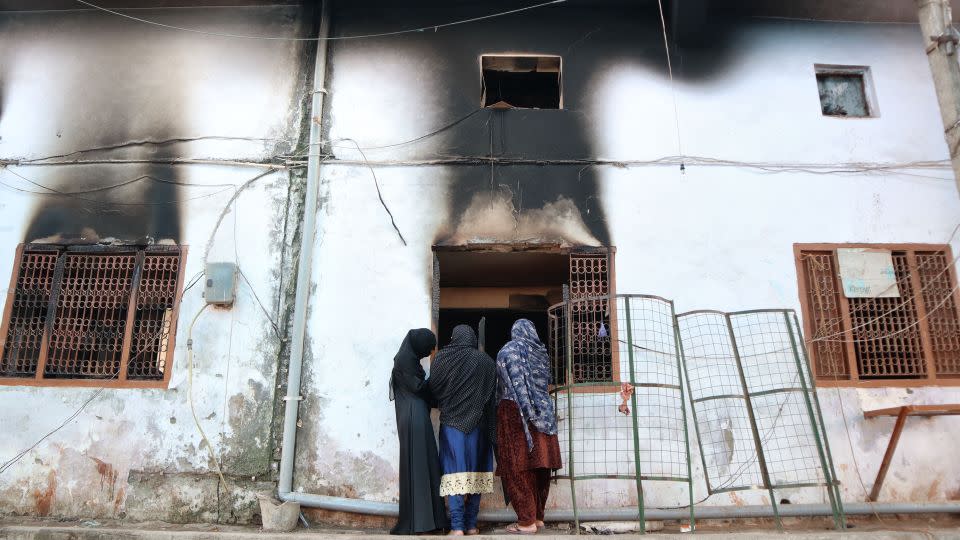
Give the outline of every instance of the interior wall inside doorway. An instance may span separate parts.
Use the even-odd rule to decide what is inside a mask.
[[[467,324],[479,333],[479,321],[485,317],[485,350],[493,357],[510,338],[510,331],[516,319],[527,318],[534,323],[541,338],[545,343],[547,332],[547,309],[562,300],[562,287],[569,282],[570,263],[569,254],[557,252],[447,251],[438,251],[437,256],[437,285],[436,292],[439,296],[436,326],[440,347],[449,343],[453,327],[459,324]]]

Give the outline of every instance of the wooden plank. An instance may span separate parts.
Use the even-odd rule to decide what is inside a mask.
[[[853,326],[849,300],[843,292],[838,273],[839,271],[839,263],[835,248],[832,253],[834,276],[837,285],[840,285],[837,295],[839,299],[843,327],[841,329],[841,336],[830,337],[833,339],[843,338],[848,364],[849,380],[853,382],[859,381],[859,367],[857,361],[856,347],[854,342],[856,334]]]
[[[928,314],[922,292],[923,288],[920,278],[918,265],[915,251],[906,251],[909,273],[909,275],[920,334],[927,379],[933,381],[936,377],[936,371],[933,350],[933,345],[929,327]]]
[[[127,305],[127,310],[119,371],[114,377],[121,381],[126,381],[128,373],[128,366],[136,313],[137,309],[137,301],[145,257],[145,253],[141,251],[136,254],[136,260]]]
[[[900,407],[900,408],[894,428],[874,484],[867,500],[872,502],[877,500],[880,491],[894,454],[906,420],[910,407]]]
[[[872,418],[888,416],[898,416],[902,410],[906,409],[908,416],[928,416],[932,414],[945,415],[960,415],[960,404],[938,404],[936,405],[912,405],[864,411],[864,418]]]
[[[20,244],[15,251],[15,264],[11,274],[10,283],[0,325],[0,360],[1,362],[5,351],[7,338],[12,315],[12,311],[17,289],[18,279],[23,262],[24,245]]]

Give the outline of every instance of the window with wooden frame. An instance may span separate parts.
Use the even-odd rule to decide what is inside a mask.
[[[946,245],[914,244],[796,244],[794,248],[798,273],[800,296],[812,371],[820,384],[840,386],[907,386],[960,384],[960,316],[958,312],[957,282],[950,247]],[[889,251],[898,295],[884,298],[880,294],[864,297],[849,297],[844,291],[837,251],[850,248],[863,248]]]
[[[0,328],[0,385],[81,386],[165,388],[169,383],[186,248],[169,246],[57,246],[41,244],[24,244],[19,246]]]

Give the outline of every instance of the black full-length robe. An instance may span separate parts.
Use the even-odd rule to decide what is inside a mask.
[[[409,331],[394,359],[391,381],[391,396],[395,401],[395,405],[399,443],[399,519],[391,534],[408,535],[446,528],[447,521],[444,503],[439,494],[441,473],[436,443],[430,416],[429,393],[420,359],[428,355],[436,344],[436,337],[428,328]]]

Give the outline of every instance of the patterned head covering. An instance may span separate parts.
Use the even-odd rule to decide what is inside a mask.
[[[550,382],[549,359],[546,348],[538,337],[534,324],[526,319],[519,319],[514,324],[511,331],[512,339],[502,348],[497,356],[497,368],[500,379],[500,391],[503,399],[508,399],[516,402],[520,410],[528,446],[531,450],[533,446],[532,438],[529,431],[528,422],[538,431],[550,435],[557,435],[557,420],[553,401],[548,392],[548,386]]]
[[[496,435],[496,422],[495,418],[497,378],[496,366],[492,358],[485,353],[478,350],[478,337],[469,325],[458,325],[453,329],[451,342],[438,352],[431,366],[431,375],[429,381],[429,388],[439,404],[441,423],[459,430],[464,433],[469,433],[479,426],[484,429],[491,443],[495,443]]]

